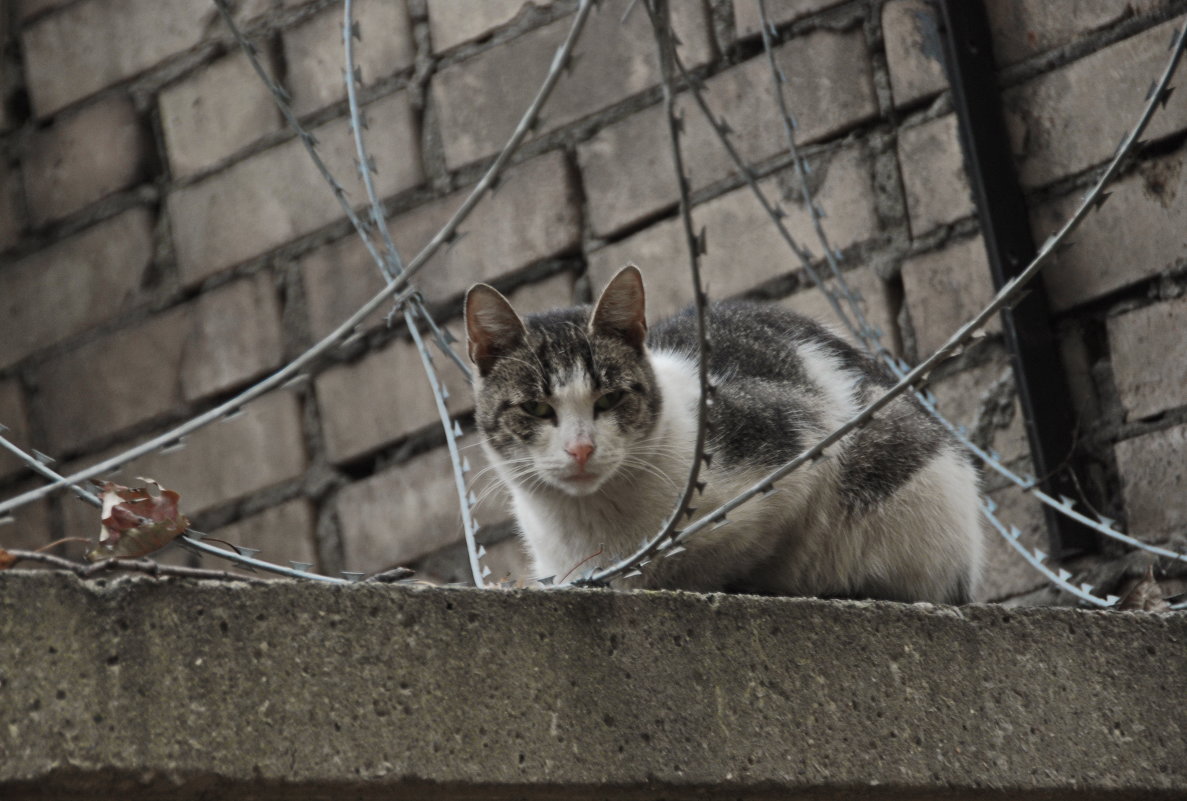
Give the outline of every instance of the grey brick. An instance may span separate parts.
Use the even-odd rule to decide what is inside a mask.
[[[1146,15],[1169,6],[1167,0],[1134,0],[1120,4],[1112,0],[1079,0],[1073,13],[1067,13],[1067,9],[1043,0],[991,0],[985,4],[993,33],[995,62],[1000,66],[1008,66],[1040,53],[1071,42],[1088,34],[1103,30],[1135,16]]]
[[[429,552],[462,540],[464,536],[449,453],[446,448],[438,448],[408,463],[391,468],[343,488],[335,498],[334,505],[340,525],[347,569],[372,572],[409,563]],[[477,449],[468,449],[472,463]]]
[[[0,546],[9,549],[34,550],[53,541],[51,522],[50,501],[44,499],[25,505],[12,512],[13,521],[5,525],[0,536]],[[69,558],[80,558],[84,549],[75,545],[66,548],[58,547],[54,552],[59,555]],[[16,495],[33,489],[43,483],[41,478],[27,484],[19,484],[11,489],[11,495]],[[31,562],[20,562],[14,570],[47,569],[37,563]],[[98,527],[96,514],[96,532]]]
[[[904,262],[901,273],[904,286],[906,304],[913,325],[918,359],[926,358],[987,304],[994,295],[983,243],[979,236],[952,244],[941,250],[913,257]],[[995,315],[982,330],[990,332],[1000,332],[1000,319]]]
[[[1137,118],[1150,85],[1165,65],[1167,44],[1178,21],[1171,21],[1113,45],[1002,93],[1006,122],[1022,183],[1027,188],[1043,185],[1108,159]],[[1144,137],[1157,138],[1182,130],[1187,123],[1187,104],[1172,101],[1152,119]]]
[[[289,84],[292,88],[295,112],[302,115],[346,98],[344,53],[342,29],[343,15],[341,4],[337,3],[298,26],[283,33]],[[365,87],[412,65],[415,55],[410,22],[405,2],[401,0],[360,0],[352,5],[352,16],[361,33],[361,39],[356,39],[352,48],[355,65],[361,72]]]
[[[31,219],[36,226],[63,217],[115,191],[129,187],[145,177],[147,161],[151,146],[148,136],[129,98],[117,95],[100,101],[66,117],[56,120],[52,127],[38,132],[31,142],[24,163],[25,190]]]
[[[291,140],[234,165],[225,171],[169,194],[168,204],[179,265],[184,283],[191,284],[342,217],[339,203],[297,140]],[[377,166],[376,188],[382,198],[415,186],[423,180],[418,136],[405,91],[376,100],[365,108],[373,131],[384,134],[369,136],[368,149]],[[345,120],[339,119],[315,130],[321,156],[355,203],[367,197],[355,172],[355,148]]]
[[[839,0],[784,0],[780,2],[767,4],[768,21],[777,25],[807,16],[834,5],[838,5]],[[761,33],[761,17],[758,0],[734,0],[734,11],[737,37],[747,37]]]
[[[1024,593],[1039,589],[1047,584],[1047,579],[1026,561],[996,530],[985,524],[983,528],[985,548],[982,577],[974,596],[976,602],[999,602]],[[1032,497],[1011,487],[990,493],[988,497],[998,504],[997,515],[1006,526],[1017,526],[1020,532],[1018,542],[1027,549],[1048,549],[1045,520],[1040,503]]]
[[[356,363],[331,368],[317,377],[315,385],[328,458],[333,462],[343,462],[439,421],[436,403],[417,350],[411,342],[400,340],[367,355]],[[454,415],[472,407],[471,392],[460,370],[440,354],[434,354],[438,374],[448,390],[447,406]],[[464,345],[458,349],[464,354]]]
[[[973,214],[975,210],[959,140],[957,123],[954,113],[904,130],[899,133],[899,160],[910,219],[912,237],[917,237],[940,225],[944,225]]]
[[[26,20],[35,15],[66,4],[70,0],[15,0],[17,8],[16,15],[18,20]]]
[[[1187,298],[1181,297],[1134,310],[1108,319],[1108,334],[1114,379],[1128,419],[1140,419],[1187,403]]]
[[[479,39],[518,17],[521,12],[531,6],[545,7],[551,4],[551,0],[484,0],[480,3],[474,3],[469,0],[428,0],[427,7],[430,29],[434,52],[439,53],[464,43]]]
[[[140,476],[149,477],[181,493],[181,509],[191,517],[212,507],[242,498],[285,481],[300,477],[307,464],[300,421],[301,415],[297,400],[291,392],[277,391],[246,405],[242,415],[204,427],[186,438],[184,448],[166,453],[156,452],[130,462],[110,478],[125,484]],[[91,536],[96,512],[91,507],[72,503],[66,507],[68,531]],[[111,457],[124,450],[126,445],[69,465],[72,471]]]
[[[1122,481],[1127,520],[1127,534],[1147,542],[1163,542],[1174,537],[1182,545],[1187,524],[1187,426],[1181,425],[1119,442],[1114,449]]]
[[[237,52],[208,66],[182,81],[164,89],[159,96],[160,118],[168,153],[169,164],[174,177],[184,177],[214,164],[279,128],[282,121],[268,90],[243,54]]]
[[[1167,156],[1147,162],[1110,188],[1114,196],[1105,205],[1091,214],[1070,238],[1074,245],[1058,254],[1043,273],[1052,308],[1062,311],[1175,268],[1187,259],[1187,238],[1181,235],[1187,228],[1187,206],[1178,200],[1187,195],[1187,171],[1183,170],[1187,151],[1180,150]],[[1035,234],[1039,242],[1060,228],[1079,204],[1082,193],[1074,193],[1039,206],[1031,215]]]
[[[679,200],[663,108],[654,106],[604,129],[577,149],[588,200],[591,225],[596,235],[604,236],[639,221]],[[843,33],[816,31],[776,49],[776,61],[791,80],[784,92],[799,124],[797,144],[816,142],[877,112],[869,64],[860,32]],[[765,56],[757,56],[706,81],[706,101],[715,115],[726,118],[737,132],[730,138],[745,162],[754,164],[786,151],[786,138],[773,93],[772,78]],[[692,186],[697,190],[736,173],[733,163],[694,102],[683,94],[678,97],[678,111],[684,115],[686,134],[682,141],[684,163]]]
[[[712,298],[719,299],[748,291],[767,280],[800,268],[800,264],[746,186],[693,207],[695,229],[706,228],[708,253],[702,260],[701,271]],[[642,269],[648,286],[649,317],[656,320],[677,310],[692,300],[687,251],[682,222],[677,218],[658,223],[633,236],[589,254],[589,273],[595,288],[600,289],[619,268],[632,261]],[[878,227],[869,162],[861,151],[852,149],[840,152],[827,167],[821,165],[816,174],[823,182],[816,195],[824,209],[846,209],[824,220],[833,247],[843,248],[874,235]],[[817,254],[821,254],[809,216],[797,203],[783,202],[787,215],[784,221],[793,238]],[[789,187],[796,187],[791,169],[762,181],[767,198],[778,200]]]
[[[0,434],[14,444],[28,451],[31,446],[28,428],[27,407],[23,390],[16,378],[0,379],[0,424],[8,430],[0,429]],[[0,452],[0,479],[7,478],[25,469],[24,463],[15,456],[5,450]]]
[[[451,169],[497,152],[505,143],[546,76],[554,54],[572,24],[567,17],[517,37],[511,44],[490,50],[440,71],[433,79],[431,94],[439,115],[446,160]],[[543,123],[536,133],[553,130],[654,86],[660,80],[653,37],[645,14],[633,13],[625,24],[619,22],[627,0],[604,3],[600,11],[589,17],[577,51],[579,56],[571,72],[563,77],[542,111]],[[691,67],[705,62],[711,53],[702,4],[687,3],[674,6],[673,24],[684,45],[681,55]]]
[[[412,280],[431,301],[441,301],[462,294],[473,282],[492,280],[538,261],[577,250],[581,240],[579,203],[562,153],[551,152],[516,166],[504,176],[495,195],[484,199],[461,226],[462,235],[451,245],[443,246]],[[382,279],[366,251],[354,236],[310,254],[301,263],[302,274],[315,336],[328,333],[382,287]],[[406,260],[411,260],[453,214],[470,190],[466,189],[421,206],[394,219],[389,226],[395,243]],[[375,325],[386,312],[386,308],[369,322]]]
[[[268,509],[223,527],[206,532],[217,538],[234,544],[260,549],[259,558],[288,567],[290,561],[318,564],[314,544],[316,520],[312,504],[306,499],[297,499]],[[211,556],[201,556],[199,566],[210,569],[236,571],[233,562]]]
[[[902,106],[943,90],[948,86],[944,70],[942,42],[938,30],[938,11],[934,5],[924,0],[894,0],[884,5],[882,13],[882,26],[892,90],[895,105]]]
[[[37,368],[36,379],[40,387],[39,408],[49,437],[48,446],[55,452],[76,451],[82,446],[147,419],[155,418],[182,404],[235,386],[278,364],[281,357],[278,305],[266,275],[230,284],[136,326],[116,332],[49,361]]]
[[[189,0],[83,0],[37,20],[24,30],[22,41],[28,87],[37,117],[45,117],[73,102],[112,84],[137,74],[175,54],[197,45],[208,31],[221,24],[215,5]]]
[[[13,169],[4,161],[0,161],[0,251],[6,250],[18,242],[27,225],[20,169]]]
[[[1011,367],[1004,357],[956,374],[934,384],[932,388],[936,396],[940,412],[952,422],[966,426],[977,445],[997,451],[1007,463],[1029,455],[1029,445],[1016,393],[1011,393],[1008,411],[998,408],[997,399],[990,396],[998,382],[1011,377]]]
[[[61,341],[94,324],[126,312],[145,300],[141,287],[153,256],[152,221],[146,210],[137,208],[93,226],[3,269],[0,276],[0,367],[13,364],[35,350]]]

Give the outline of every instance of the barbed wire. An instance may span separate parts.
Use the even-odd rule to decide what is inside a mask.
[[[824,212],[812,196],[807,176],[811,169],[795,145],[796,118],[787,109],[782,87],[789,81],[774,59],[771,36],[777,32],[766,15],[765,0],[759,2],[764,49],[775,83],[775,93],[804,207],[808,212],[836,290],[831,289],[812,264],[812,254],[796,242],[783,222],[787,212],[767,200],[751,167],[744,162],[728,138],[732,130],[725,117],[716,118],[702,97],[703,83],[688,72],[677,54],[665,2],[658,0],[656,9],[644,2],[659,48],[664,101],[680,192],[680,213],[689,252],[701,352],[699,421],[695,455],[685,489],[660,532],[631,557],[601,571],[588,571],[573,584],[600,583],[636,572],[653,558],[672,556],[684,549],[681,543],[711,523],[715,528],[728,523],[728,514],[744,502],[773,491],[775,482],[806,463],[826,458],[828,447],[869,421],[878,410],[904,392],[913,391],[927,410],[984,463],[1042,502],[1112,538],[1159,555],[1187,561],[1186,555],[1148,544],[1115,530],[1113,521],[1100,515],[1096,521],[1076,511],[1070,498],[1055,499],[1038,489],[1035,478],[1019,476],[1001,463],[1000,456],[973,443],[962,426],[954,425],[937,411],[934,393],[923,388],[932,369],[955,353],[994,314],[1018,299],[1024,287],[1090,211],[1099,208],[1107,197],[1102,188],[1114,178],[1159,105],[1165,106],[1171,90],[1168,85],[1184,49],[1184,30],[1175,32],[1167,65],[1151,87],[1140,118],[1115,151],[1114,157],[1063,227],[1044,242],[1034,260],[1020,275],[1003,285],[992,301],[915,369],[893,356],[865,317],[858,294],[848,285],[839,264],[844,255],[830,245],[822,220]],[[699,472],[713,390],[706,370],[709,342],[703,327],[707,296],[701,287],[698,256],[705,254],[705,230],[694,234],[689,189],[679,143],[685,120],[674,111],[673,66],[776,228],[844,326],[886,364],[899,382],[832,433],[743,492],[681,530],[676,527],[681,517],[697,511],[689,506],[694,489],[703,490]],[[316,150],[317,140],[296,121],[287,92],[267,76],[254,46],[234,23],[224,0],[212,0],[341,205],[384,278],[387,285],[329,335],[275,373],[229,401],[152,440],[65,478],[0,437],[0,443],[52,482],[0,504],[0,515],[65,486],[86,497],[78,483],[154,450],[171,446],[202,426],[237,413],[243,405],[278,386],[287,385],[311,361],[350,332],[383,302],[394,298],[421,357],[447,435],[472,572],[479,587],[490,570],[482,571],[472,512],[475,497],[464,485],[469,466],[459,455],[460,426],[448,416],[447,393],[418,328],[417,317],[428,328],[437,346],[470,378],[467,366],[450,345],[457,339],[436,324],[409,279],[443,243],[448,242],[485,191],[494,187],[499,172],[529,130],[567,62],[593,3],[582,0],[567,37],[556,52],[544,82],[508,142],[460,208],[405,269],[384,220],[383,210],[371,179],[376,163],[367,156],[362,132],[367,126],[356,95],[361,78],[353,58],[353,39],[361,39],[361,31],[352,19],[351,0],[344,0],[343,42],[348,103],[359,171],[368,198],[369,222],[358,217]],[[1085,601],[1102,607],[1116,604],[1116,597],[1098,598],[1088,584],[1072,585],[1069,571],[1047,567],[1044,552],[1021,545],[1017,528],[1004,526],[994,515],[996,503],[982,498],[982,513],[1007,541],[1051,581]],[[275,573],[339,582],[344,581],[224,551],[187,536],[183,544]],[[382,251],[371,241],[371,228],[380,232]],[[849,307],[856,323],[846,314],[842,301]],[[354,580],[363,574],[343,571]],[[666,18],[661,26],[656,11]]]
[[[637,575],[649,557],[661,552],[671,555],[680,532],[677,527],[683,517],[690,517],[697,511],[690,505],[695,491],[703,491],[705,485],[699,479],[701,465],[710,463],[711,454],[706,452],[707,412],[713,401],[713,390],[708,373],[708,355],[711,347],[706,330],[707,295],[703,288],[700,272],[700,257],[706,253],[705,231],[695,232],[691,211],[690,181],[685,171],[680,137],[683,133],[683,118],[676,115],[672,76],[675,49],[670,23],[670,10],[666,0],[644,0],[643,5],[651,22],[655,37],[660,68],[665,113],[680,200],[679,213],[689,258],[690,276],[694,291],[693,307],[696,324],[698,371],[697,431],[687,478],[670,514],[653,537],[643,542],[640,550],[633,555],[603,570],[589,569],[574,583],[591,585],[602,583],[617,575]],[[663,17],[662,25],[656,18]]]
[[[838,266],[840,254],[829,245],[822,222],[823,210],[813,199],[806,177],[806,165],[796,147],[794,133],[797,125],[786,109],[783,88],[789,81],[774,60],[772,37],[776,32],[766,13],[765,0],[759,0],[763,45],[773,78],[774,88],[790,154],[794,160],[805,207],[811,219],[837,286],[857,321],[856,326],[843,314],[837,314],[844,325],[884,362],[894,375],[901,377],[910,369],[905,362],[894,357],[881,343],[880,333],[867,322],[857,296],[850,288]],[[964,427],[954,424],[938,411],[935,393],[916,391],[915,395],[927,411],[979,459],[1023,490],[1034,494],[1041,502],[1111,538],[1158,555],[1187,562],[1187,555],[1137,540],[1113,528],[1116,522],[1102,515],[1094,520],[1076,511],[1072,499],[1062,496],[1057,500],[1039,488],[1035,477],[1020,477],[1002,463],[1000,455],[986,450],[973,443]],[[1171,37],[1171,55],[1161,75],[1151,86],[1146,97],[1146,104],[1132,135],[1127,138],[1131,146],[1158,105],[1165,105],[1171,91],[1169,81],[1176,69],[1184,44],[1182,34]],[[1129,151],[1124,139],[1110,165],[1101,176],[1094,188],[1081,202],[1083,210],[1099,209],[1107,197],[1102,190],[1119,168]],[[1027,560],[1064,589],[1082,598],[1088,585],[1072,586],[1066,580],[1066,570],[1054,572],[1043,564],[1044,552],[1036,547]],[[1015,549],[1022,547],[1018,540],[1019,533],[1017,527],[1005,527],[994,515],[996,504],[986,497],[982,502],[982,512],[996,530],[1003,534]],[[829,289],[814,271],[809,268],[808,273],[821,291],[832,300],[834,311],[841,311]],[[793,247],[793,251],[803,260],[804,250]],[[1052,253],[1059,245],[1057,241],[1047,252]],[[1071,233],[1068,227],[1061,235]]]
[[[462,435],[461,427],[451,416],[446,404],[445,388],[436,371],[432,357],[419,332],[416,317],[433,322],[419,293],[412,293],[405,303],[396,305],[386,320],[390,326],[392,314],[402,312],[406,327],[412,337],[434,397],[436,409],[447,441],[463,525],[473,582],[480,589],[485,583],[476,541],[477,527],[473,514],[472,493],[468,493],[464,475],[465,469],[459,453],[458,441]],[[384,279],[389,285],[404,272],[403,262],[386,224],[383,208],[374,186],[372,176],[377,170],[375,162],[367,153],[363,133],[366,126],[357,98],[357,90],[362,82],[361,72],[354,62],[353,41],[362,39],[361,30],[352,17],[353,0],[343,0],[343,26],[344,80],[347,90],[349,112],[348,116],[356,151],[356,165],[365,188],[373,227],[379,231],[383,243],[382,259],[375,263]],[[468,383],[472,380],[470,372],[440,333],[441,329],[433,325],[433,330],[438,332],[438,344],[461,368]]]
[[[923,400],[922,387],[932,369],[964,345],[990,317],[1019,298],[1025,285],[1089,212],[1103,203],[1102,189],[1113,179],[1159,105],[1164,105],[1170,93],[1169,82],[1179,62],[1187,35],[1181,30],[1171,39],[1171,55],[1160,77],[1152,84],[1137,122],[1115,152],[1114,157],[1064,226],[1044,243],[1032,263],[1015,278],[1005,283],[990,303],[915,369],[892,356],[881,343],[879,334],[866,322],[857,297],[849,288],[838,266],[838,253],[829,245],[821,220],[823,212],[811,196],[806,179],[807,171],[794,142],[795,120],[788,113],[781,89],[788,80],[775,63],[771,42],[772,27],[766,15],[765,2],[760,0],[761,27],[766,56],[773,74],[778,105],[804,199],[836,284],[860,323],[852,324],[837,298],[813,268],[809,252],[797,244],[781,220],[786,214],[769,202],[758,186],[753,170],[742,159],[727,137],[733,129],[723,117],[715,117],[702,96],[703,85],[685,69],[678,56],[673,60],[696,103],[783,238],[846,327],[886,362],[899,381],[896,385],[818,443],[689,526],[671,540],[669,548],[645,547],[632,556],[586,579],[587,583],[605,581],[637,571],[652,559],[672,556],[683,550],[679,544],[711,523],[716,528],[728,524],[728,513],[753,498],[774,492],[774,483],[804,464],[822,459],[828,447],[852,431],[868,423],[878,409],[909,389]],[[1084,521],[1113,538],[1162,555],[1186,561],[1187,556],[1136,540],[1113,529],[1111,520],[1093,521],[1075,511],[1071,499],[1054,500],[1037,488],[1034,478],[1015,482],[1062,513]],[[1113,596],[1103,599],[1092,594],[1090,584],[1074,585],[1067,580],[1071,574],[1062,568],[1053,570],[1045,564],[1046,553],[1037,548],[1027,553],[1027,561],[1059,587],[1096,606],[1113,606],[1118,600]],[[929,393],[923,405],[962,442],[1008,477],[1014,474],[971,442],[963,429],[945,420],[936,408],[934,394]],[[997,504],[983,498],[981,512],[1015,549],[1022,549],[1017,528],[1004,526],[993,514]]]
[[[566,37],[556,51],[544,80],[504,146],[460,206],[401,273],[374,295],[324,338],[281,368],[232,398],[170,430],[86,468],[0,502],[0,515],[47,496],[51,493],[113,470],[139,457],[178,443],[187,435],[207,425],[238,413],[244,405],[274,389],[303,378],[301,371],[318,357],[349,335],[372,313],[390,299],[403,304],[415,294],[415,289],[407,286],[408,282],[446,242],[452,240],[461,224],[487,192],[493,189],[501,172],[533,127],[540,110],[561,77],[593,5],[593,0],[580,0]],[[213,0],[235,37],[282,108],[289,108],[288,94],[270,79],[259,61],[257,51],[231,18],[225,0]],[[321,161],[316,152],[316,139],[301,127],[290,110],[285,116],[316,163]],[[343,206],[350,206],[341,187],[326,170],[324,174]],[[353,210],[347,215],[357,230],[365,228]],[[382,261],[370,240],[363,236],[368,249],[375,260]]]

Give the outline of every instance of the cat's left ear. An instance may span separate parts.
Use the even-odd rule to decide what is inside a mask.
[[[504,296],[492,287],[485,284],[475,284],[467,293],[464,306],[470,358],[478,368],[480,376],[487,376],[498,358],[521,343],[526,335],[526,328],[522,320]]]
[[[591,332],[607,334],[621,338],[637,351],[642,352],[647,328],[645,313],[645,293],[641,272],[632,263],[619,271],[602,292],[590,319]]]

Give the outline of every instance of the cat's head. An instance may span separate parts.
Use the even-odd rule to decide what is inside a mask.
[[[468,291],[465,303],[469,356],[477,368],[475,388],[477,422],[482,434],[504,463],[504,474],[522,486],[551,488],[575,496],[594,494],[615,474],[637,461],[659,414],[661,403],[644,341],[646,333],[644,288],[640,271],[632,265],[621,270],[608,284],[595,306],[569,308],[521,318],[499,291],[480,283]]]

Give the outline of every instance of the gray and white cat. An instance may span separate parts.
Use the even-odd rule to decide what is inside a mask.
[[[643,277],[630,265],[611,280],[595,306],[563,309],[521,318],[501,294],[483,283],[471,288],[464,304],[470,357],[477,367],[476,418],[488,456],[510,493],[515,516],[539,576],[563,576],[621,560],[659,530],[685,484],[694,448],[698,396],[696,318],[690,310],[647,328]],[[746,503],[730,514],[731,524],[691,536],[683,553],[653,562],[629,586],[961,603],[968,601],[978,574],[982,548],[976,473],[957,443],[909,397],[900,397],[834,446],[830,457],[794,472],[776,484],[779,492]],[[829,433],[892,383],[871,360],[815,322],[772,305],[722,301],[707,309],[710,378],[718,387],[709,418],[711,463],[700,475],[707,482],[695,516],[708,513]]]

